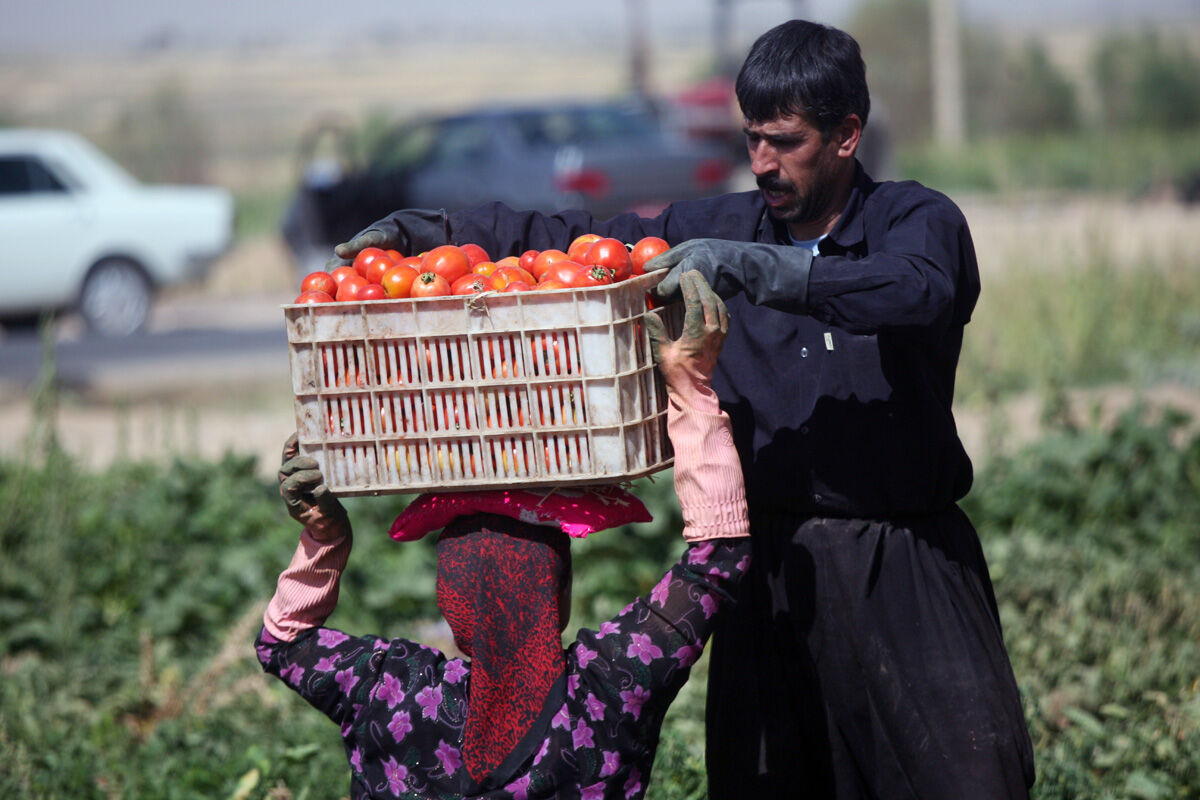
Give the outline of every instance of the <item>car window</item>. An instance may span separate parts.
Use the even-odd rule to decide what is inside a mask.
[[[482,159],[488,151],[490,142],[490,127],[486,120],[479,119],[449,120],[440,126],[434,147],[433,158],[440,166],[461,166],[475,163]]]
[[[424,162],[428,159],[437,139],[437,127],[431,124],[425,123],[401,128],[381,142],[372,155],[370,162],[370,170],[377,171],[405,170]]]
[[[0,156],[0,195],[11,195],[56,192],[65,191],[67,187],[37,158],[30,156]]]
[[[626,137],[641,137],[652,133],[654,129],[653,123],[647,114],[621,108],[606,106],[589,107],[523,112],[514,115],[514,123],[523,142],[529,147],[550,146],[559,146]]]

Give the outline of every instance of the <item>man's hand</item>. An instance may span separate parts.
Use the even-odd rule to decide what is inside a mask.
[[[795,313],[805,313],[807,309],[807,292],[809,271],[813,257],[810,250],[793,246],[711,239],[692,239],[675,246],[645,264],[645,271],[670,270],[651,292],[658,299],[669,302],[679,297],[682,275],[689,271],[697,271],[720,297],[729,298],[743,291],[751,302]]]
[[[348,242],[337,244],[334,248],[335,256],[326,263],[326,271],[330,271],[336,267],[350,265],[360,251],[369,247],[377,247],[383,249],[399,249],[399,243],[390,241],[388,236],[382,231],[371,229],[359,234]]]
[[[280,493],[291,516],[304,525],[310,536],[320,542],[332,541],[350,533],[350,527],[346,511],[340,502],[328,489],[315,459],[298,454],[298,436],[293,432],[284,445],[279,477]]]
[[[690,271],[681,274],[679,284],[685,306],[685,313],[680,338],[671,340],[662,321],[656,314],[650,313],[645,316],[653,358],[665,378],[668,390],[683,402],[693,405],[700,395],[711,395],[710,383],[723,342],[729,327],[729,316],[723,300],[708,286],[700,272]]]

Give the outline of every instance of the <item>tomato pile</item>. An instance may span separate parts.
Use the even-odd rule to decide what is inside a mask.
[[[645,237],[630,247],[614,238],[588,233],[576,237],[565,252],[557,249],[531,250],[494,261],[479,244],[441,245],[419,255],[405,257],[396,250],[371,247],[362,250],[351,265],[310,273],[302,280],[300,293],[293,302],[306,303],[436,297],[473,294],[488,291],[509,292],[593,287],[616,283],[643,273],[645,262],[669,248],[668,242],[658,237]]]

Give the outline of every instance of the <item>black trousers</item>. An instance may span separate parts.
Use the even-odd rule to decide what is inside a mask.
[[[956,507],[936,516],[892,522],[765,515],[752,520],[754,563],[739,589],[738,605],[722,614],[712,642],[706,727],[709,797],[718,800],[753,798],[977,800],[1027,797],[1034,778],[1033,755],[1017,687],[1003,642],[993,589],[976,532],[964,513]]]

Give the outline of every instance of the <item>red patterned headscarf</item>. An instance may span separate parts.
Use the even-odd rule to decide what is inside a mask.
[[[448,622],[460,649],[471,658],[470,697],[463,746],[464,761],[471,775],[481,782],[515,747],[536,720],[555,681],[562,675],[565,667],[559,615],[559,595],[570,579],[569,537],[557,528],[525,524],[507,517],[480,515],[460,518],[446,527],[437,543],[437,597],[440,610]]]

